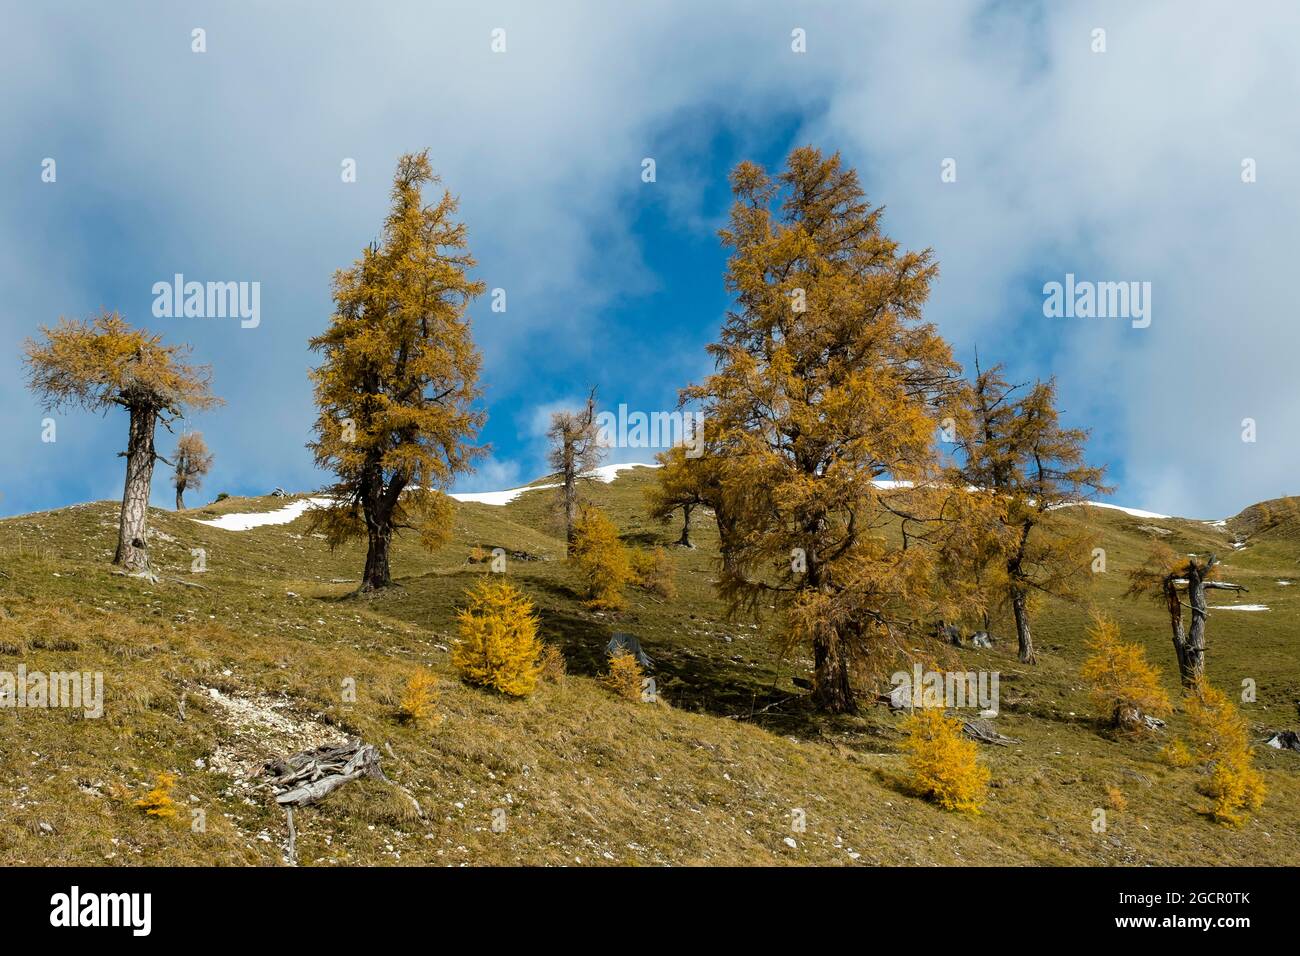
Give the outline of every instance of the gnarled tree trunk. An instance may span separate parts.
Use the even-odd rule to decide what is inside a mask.
[[[815,673],[813,698],[818,709],[827,713],[857,714],[857,708],[849,677],[849,668],[841,637],[836,633],[817,634],[813,641]]]
[[[1204,674],[1208,609],[1205,591],[1211,589],[1247,591],[1245,587],[1227,582],[1207,580],[1218,563],[1218,558],[1212,554],[1205,564],[1200,564],[1193,558],[1186,563],[1186,580],[1170,576],[1165,581],[1164,590],[1171,621],[1172,638],[1178,662],[1181,683],[1185,687],[1193,687]],[[1190,629],[1184,633],[1179,588],[1185,586],[1192,615]]]
[[[119,537],[114,563],[133,573],[149,571],[147,545],[147,521],[152,475],[155,458],[154,433],[157,417],[157,409],[151,405],[130,407],[129,437],[127,451],[123,454],[126,459],[126,473],[124,493],[119,522]]]
[[[181,511],[185,510],[183,499],[184,486],[178,485],[176,488],[176,510]]]
[[[565,518],[566,536],[566,552],[569,557],[573,556],[576,537],[576,524],[578,516],[578,499],[577,484],[578,476],[575,469],[567,468],[563,476],[563,505]]]
[[[1026,663],[1036,663],[1036,656],[1033,645],[1027,606],[1027,594],[1022,588],[1012,588],[1011,600],[1019,647],[1019,661]]]
[[[375,591],[391,585],[391,577],[389,561],[393,529],[388,523],[368,523],[368,549],[361,587],[361,591]]]
[[[693,548],[689,535],[690,527],[690,517],[693,506],[689,504],[682,505],[683,515],[683,522],[681,534],[677,542],[680,547]]]

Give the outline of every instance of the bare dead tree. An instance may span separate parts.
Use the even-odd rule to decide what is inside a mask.
[[[574,542],[574,531],[580,503],[578,485],[581,477],[599,465],[602,451],[597,441],[597,430],[595,422],[595,387],[593,387],[582,411],[564,411],[553,413],[548,435],[551,445],[549,464],[561,477],[560,497],[565,521],[567,551],[571,554]]]
[[[1216,579],[1219,563],[1218,557],[1212,553],[1204,562],[1193,555],[1184,560],[1175,558],[1168,549],[1162,549],[1152,556],[1148,564],[1132,573],[1129,591],[1130,596],[1143,595],[1151,596],[1165,604],[1170,617],[1172,638],[1178,662],[1181,684],[1191,688],[1204,675],[1208,613],[1206,594],[1208,590],[1249,591],[1245,586]],[[1183,620],[1184,605],[1191,610],[1191,627],[1185,630]]]

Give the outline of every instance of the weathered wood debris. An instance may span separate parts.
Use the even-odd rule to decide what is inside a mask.
[[[1005,746],[1021,742],[1017,739],[1006,736],[995,730],[989,721],[981,718],[963,721],[963,731],[965,735],[973,739],[996,745]]]
[[[287,808],[308,806],[321,800],[340,786],[364,776],[397,786],[384,774],[379,762],[380,756],[376,746],[362,743],[359,738],[351,738],[342,744],[326,745],[297,753],[287,758],[272,760],[266,764],[266,772],[271,776],[270,785],[276,792],[276,803]],[[420,817],[423,813],[417,800],[403,789],[398,787],[411,801]]]

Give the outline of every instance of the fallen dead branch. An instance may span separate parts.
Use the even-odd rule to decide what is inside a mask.
[[[963,731],[967,736],[980,741],[1001,746],[1005,746],[1021,742],[1017,739],[1008,737],[996,731],[988,721],[983,719],[974,719],[963,722]]]
[[[301,807],[313,804],[323,799],[340,786],[364,776],[385,782],[395,787],[410,800],[419,816],[423,817],[423,811],[415,797],[388,778],[379,765],[379,751],[373,745],[363,744],[359,738],[352,738],[342,744],[322,746],[269,762],[265,769],[272,778],[269,785],[276,790],[276,804],[288,807]]]

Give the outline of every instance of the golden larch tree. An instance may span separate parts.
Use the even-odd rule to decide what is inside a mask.
[[[704,479],[705,464],[694,467],[704,459],[689,457],[687,446],[680,444],[660,453],[656,457],[661,466],[656,472],[656,481],[645,490],[647,510],[651,518],[665,523],[680,509],[682,516],[682,528],[676,544],[686,548],[694,548],[690,537],[691,519],[695,509],[706,506]]]
[[[48,410],[72,406],[94,411],[123,408],[129,416],[127,449],[118,454],[126,459],[126,476],[114,562],[132,573],[149,574],[147,515],[154,465],[157,460],[167,461],[155,451],[155,428],[160,421],[166,426],[189,411],[201,411],[221,402],[210,393],[211,368],[188,364],[189,346],[163,345],[161,335],[130,327],[116,312],[105,312],[90,321],[61,320],[54,328],[42,327],[43,341],[27,341],[25,362],[30,386]]]
[[[728,543],[734,538],[734,523],[730,520],[726,503],[721,494],[721,467],[725,457],[725,450],[720,443],[717,424],[705,419],[700,437],[699,454],[691,455],[691,445],[681,443],[656,455],[661,467],[655,470],[655,482],[645,490],[646,505],[650,518],[667,523],[678,509],[682,512],[683,528],[676,544],[685,547],[694,547],[690,535],[692,516],[698,508],[711,509],[719,537],[721,557],[730,574],[735,572],[730,567],[731,548]]]
[[[588,606],[606,610],[621,610],[625,605],[624,590],[636,578],[628,548],[620,539],[617,527],[601,510],[590,504],[585,504],[580,507],[575,526],[574,539],[569,561],[577,569],[583,580]]]
[[[1148,730],[1147,716],[1161,718],[1173,711],[1169,698],[1161,685],[1159,671],[1147,661],[1145,651],[1141,646],[1121,640],[1118,624],[1113,619],[1095,612],[1088,634],[1087,647],[1089,654],[1081,669],[1081,675],[1090,687],[1090,695],[1104,722],[1122,731],[1139,733]]]
[[[1017,633],[1019,660],[1030,664],[1037,660],[1030,627],[1034,601],[1046,596],[1074,601],[1091,582],[1094,537],[1067,509],[1111,490],[1103,484],[1105,469],[1085,463],[1086,429],[1062,428],[1056,406],[1055,381],[1039,382],[1019,395],[1021,387],[1007,384],[999,365],[984,371],[976,364],[977,376],[966,392],[963,413],[955,418],[960,461],[954,481],[992,495],[998,523],[989,533],[999,543],[990,556],[985,582],[1012,611]]]
[[[718,341],[709,347],[717,370],[706,381],[682,391],[683,402],[701,402],[716,455],[716,507],[725,523],[720,591],[733,611],[771,605],[787,617],[787,640],[813,650],[815,703],[826,712],[853,712],[856,708],[850,665],[873,641],[911,629],[917,618],[935,612],[935,556],[919,523],[908,547],[886,526],[931,508],[939,495],[936,437],[960,372],[946,344],[920,314],[937,270],[930,252],[904,252],[880,230],[882,210],[867,204],[855,170],[809,146],[792,152],[785,169],[775,176],[746,161],[731,174],[735,201],[721,241],[731,250],[725,281],[733,302]],[[877,479],[893,479],[892,489],[880,486]]]
[[[481,358],[472,339],[467,306],[485,287],[466,275],[476,263],[467,250],[466,226],[454,219],[458,201],[445,189],[437,204],[425,205],[421,188],[440,181],[433,175],[426,151],[401,157],[392,187],[392,209],[384,225],[382,241],[367,248],[351,268],[337,272],[334,282],[335,313],[327,330],[309,342],[324,357],[312,375],[318,412],[312,449],[317,464],[338,478],[327,490],[333,504],[311,511],[313,527],[323,530],[331,547],[356,536],[368,540],[361,591],[375,591],[391,584],[390,553],[395,531],[412,528],[427,548],[436,548],[447,541],[452,505],[444,493],[458,474],[468,472],[484,450],[471,444],[486,416],[474,407]]]
[[[201,432],[186,432],[178,440],[177,447],[173,455],[173,484],[176,494],[176,511],[185,510],[183,496],[186,490],[200,488],[203,479],[211,469],[214,457],[209,451]]]

